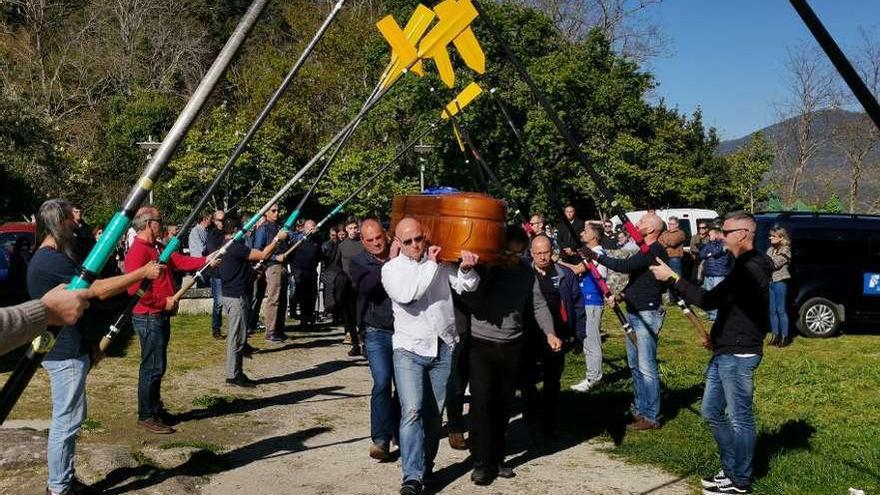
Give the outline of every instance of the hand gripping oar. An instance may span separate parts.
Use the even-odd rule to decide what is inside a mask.
[[[209,256],[206,265],[197,272],[197,276],[201,276],[205,269],[217,258],[221,258],[232,243],[243,238],[246,232],[253,228],[261,217],[319,160],[327,153],[329,149],[361,121],[393,87],[400,77],[418,65],[426,53],[430,53],[437,45],[445,45],[469,28],[470,22],[478,15],[471,4],[463,0],[459,3],[464,7],[440,27],[433,29],[420,43],[418,49],[400,51],[393,60],[395,65],[391,70],[386,72],[380,80],[381,90],[370,100],[363,107],[348,124],[347,124],[271,198],[266,202],[256,214],[219,249]],[[173,297],[177,300],[194,285],[195,277],[184,284]],[[394,22],[392,16],[387,16],[376,25],[387,29],[389,21]],[[394,42],[399,45],[408,43],[401,30]]]
[[[117,244],[129,226],[132,218],[149,193],[165,166],[171,158],[188,130],[208,99],[211,93],[236,54],[267,4],[269,0],[254,0],[172,127],[142,175],[128,195],[120,211],[116,213],[105,228],[103,234],[84,261],[81,273],[68,284],[68,289],[79,289],[88,288],[103,268]],[[34,341],[0,392],[0,424],[6,419],[32,377],[43,358],[51,349],[60,328],[51,328]]]
[[[535,98],[543,108],[554,125],[591,179],[604,200],[608,202],[610,209],[621,222],[642,253],[650,256],[649,247],[645,242],[640,232],[627,217],[623,208],[616,200],[601,177],[597,172],[579,146],[577,142],[562,122],[558,114],[550,104],[543,92],[538,88],[520,60],[501,35],[498,29],[477,0],[471,0],[474,7],[482,18],[486,26],[500,47],[506,58],[510,61],[514,68]],[[684,301],[680,297],[676,303],[686,317],[704,341],[710,339],[702,323]]]
[[[411,149],[422,139],[436,128],[445,119],[438,119],[408,142],[404,147],[400,149],[394,157],[384,164],[371,176],[347,196],[343,201],[338,204],[323,218],[316,224],[315,228],[305,234],[299,239],[287,250],[279,256],[282,261],[295,251],[309,235],[318,231],[337,214],[353,199],[372,183],[383,173],[396,163]]]
[[[522,151],[533,166],[537,163],[526,146],[520,130],[513,121],[511,116],[506,106],[498,95],[496,95],[496,88],[491,88],[489,92],[493,100],[499,108],[520,147]],[[614,297],[614,295],[606,281],[599,271],[597,263],[593,260],[589,260],[582,258],[581,263],[587,268],[594,279],[604,298],[608,299]],[[637,337],[628,320],[621,309],[620,305],[616,304],[612,306],[614,313],[618,320],[625,335],[634,345],[637,344]],[[575,240],[581,238],[569,222],[564,222],[569,232]],[[564,214],[564,208],[555,201],[556,196],[552,196],[551,201],[557,203],[557,210]]]
[[[239,158],[247,149],[251,141],[295,78],[303,64],[310,55],[343,6],[346,0],[338,0],[335,5],[280,85],[268,101],[256,119],[252,124],[221,170],[204,192],[189,215],[179,229],[178,234],[171,238],[159,257],[158,262],[164,264],[168,262],[181,243],[181,239],[193,224],[220,183],[227,175]],[[152,284],[152,280],[144,279],[141,283],[137,291],[128,301],[125,307],[113,324],[110,325],[108,332],[99,343],[99,349],[102,354],[106,353],[113,340],[124,326],[141,297],[149,290]]]

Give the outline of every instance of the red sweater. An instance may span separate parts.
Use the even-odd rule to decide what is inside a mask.
[[[180,271],[189,272],[199,270],[206,262],[206,258],[186,256],[178,253],[173,253],[166,268],[162,273],[160,277],[152,281],[151,287],[143,296],[133,310],[133,314],[155,314],[164,311],[169,297],[173,296],[175,292],[172,271]],[[125,273],[129,273],[142,267],[151,261],[158,261],[160,250],[155,244],[146,241],[136,236],[125,257],[124,264]],[[128,294],[135,295],[141,283],[137,283],[129,287]]]

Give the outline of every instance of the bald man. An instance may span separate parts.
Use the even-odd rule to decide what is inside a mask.
[[[705,309],[719,309],[718,317],[713,324],[709,341],[703,344],[714,352],[706,371],[706,383],[702,403],[702,413],[710,427],[717,443],[722,465],[721,471],[713,477],[703,480],[704,493],[750,494],[756,436],[753,406],[754,374],[762,359],[763,339],[769,328],[769,287],[774,266],[773,260],[754,249],[754,240],[757,226],[753,216],[744,212],[735,212],[725,216],[722,231],[725,246],[735,258],[733,269],[723,281],[709,291],[683,279],[667,265],[661,263],[651,269],[657,280],[673,282],[674,289],[689,303]]]
[[[587,323],[585,319],[584,304],[579,283],[579,277],[570,269],[552,260],[553,253],[551,241],[546,235],[541,234],[534,237],[531,241],[530,249],[535,279],[546,302],[552,318],[555,334],[566,342],[573,342],[576,336],[582,334]],[[535,425],[538,411],[543,409],[543,415],[541,424],[545,438],[551,439],[556,437],[560,381],[565,361],[564,352],[554,352],[548,343],[544,342],[543,333],[530,329],[527,346],[530,355],[526,364],[527,368],[531,371],[527,389],[528,417],[529,423]],[[539,397],[536,386],[539,376],[543,376],[543,392]],[[536,365],[540,359],[541,366]]]
[[[650,213],[643,216],[636,225],[649,249],[647,253],[640,251],[628,258],[623,259],[613,258],[607,255],[597,255],[591,250],[582,250],[581,254],[594,259],[611,270],[629,274],[629,281],[623,291],[629,321],[637,336],[638,344],[634,345],[629,339],[625,339],[626,343],[628,363],[633,376],[635,397],[634,402],[633,420],[626,428],[637,431],[660,429],[660,382],[656,357],[659,334],[663,323],[664,313],[661,302],[664,286],[654,278],[649,268],[658,258],[664,262],[668,260],[666,249],[657,241],[663,230],[663,220],[655,214]]]
[[[173,271],[193,272],[205,265],[206,258],[186,256],[176,252],[171,257],[164,272],[140,298],[132,313],[132,324],[140,339],[141,349],[138,389],[138,426],[148,432],[156,434],[169,434],[175,431],[168,423],[170,419],[161,402],[161,382],[167,368],[167,352],[171,331],[171,316],[176,307],[174,292]],[[137,211],[132,224],[137,233],[124,261],[124,272],[130,273],[159,258],[160,252],[159,240],[162,232],[162,218],[158,210],[151,206],[144,206]],[[139,289],[140,283],[129,286],[128,293],[133,296]]]
[[[478,262],[478,256],[463,249],[459,266],[439,261],[440,246],[428,246],[428,239],[419,222],[412,218],[404,218],[397,224],[388,262],[382,266],[382,283],[392,303],[394,333],[392,339],[394,375],[401,404],[401,421],[399,436],[403,474],[403,481],[400,491],[401,495],[418,495],[422,492],[424,481],[432,476],[433,466],[438,446],[447,381],[450,373],[452,349],[458,340],[453,309],[452,290],[459,293],[476,291],[481,279],[473,268]]]
[[[371,432],[372,444],[369,451],[370,457],[382,461],[391,460],[390,443],[399,428],[400,402],[392,395],[393,373],[393,352],[392,339],[394,332],[392,306],[391,301],[382,284],[382,267],[389,259],[389,244],[386,231],[379,222],[373,219],[366,219],[360,223],[360,240],[365,250],[352,258],[350,268],[351,276],[359,297],[358,306],[361,310],[361,318],[365,331],[365,353],[368,359],[373,382],[370,406]]]

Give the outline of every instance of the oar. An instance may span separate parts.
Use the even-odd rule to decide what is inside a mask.
[[[204,192],[189,215],[179,229],[178,234],[171,238],[159,256],[158,263],[166,264],[180,245],[181,239],[193,224],[220,183],[227,175],[239,158],[247,149],[251,141],[295,78],[300,69],[341,9],[346,0],[338,0],[329,14],[295,63],[248,130],[227,161],[224,166]],[[137,291],[128,301],[124,309],[109,328],[108,333],[100,340],[99,349],[101,354],[106,353],[113,340],[124,326],[141,297],[150,289],[153,282],[145,278],[141,283]]]
[[[80,275],[76,276],[68,286],[69,290],[88,288],[103,268],[117,244],[129,226],[134,215],[149,193],[160,174],[175,152],[178,146],[207,101],[211,93],[243,43],[267,4],[269,0],[254,0],[183,110],[142,175],[125,200],[120,211],[115,214],[104,230],[103,234],[84,261]],[[44,356],[51,350],[57,335],[62,329],[56,327],[50,329],[34,341],[0,392],[0,424],[6,419],[37,369]]]

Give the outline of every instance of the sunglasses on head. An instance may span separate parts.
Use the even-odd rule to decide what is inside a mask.
[[[400,240],[401,244],[405,246],[410,246],[414,243],[422,243],[424,240],[424,235],[420,235],[413,238],[408,239],[404,240]]]

